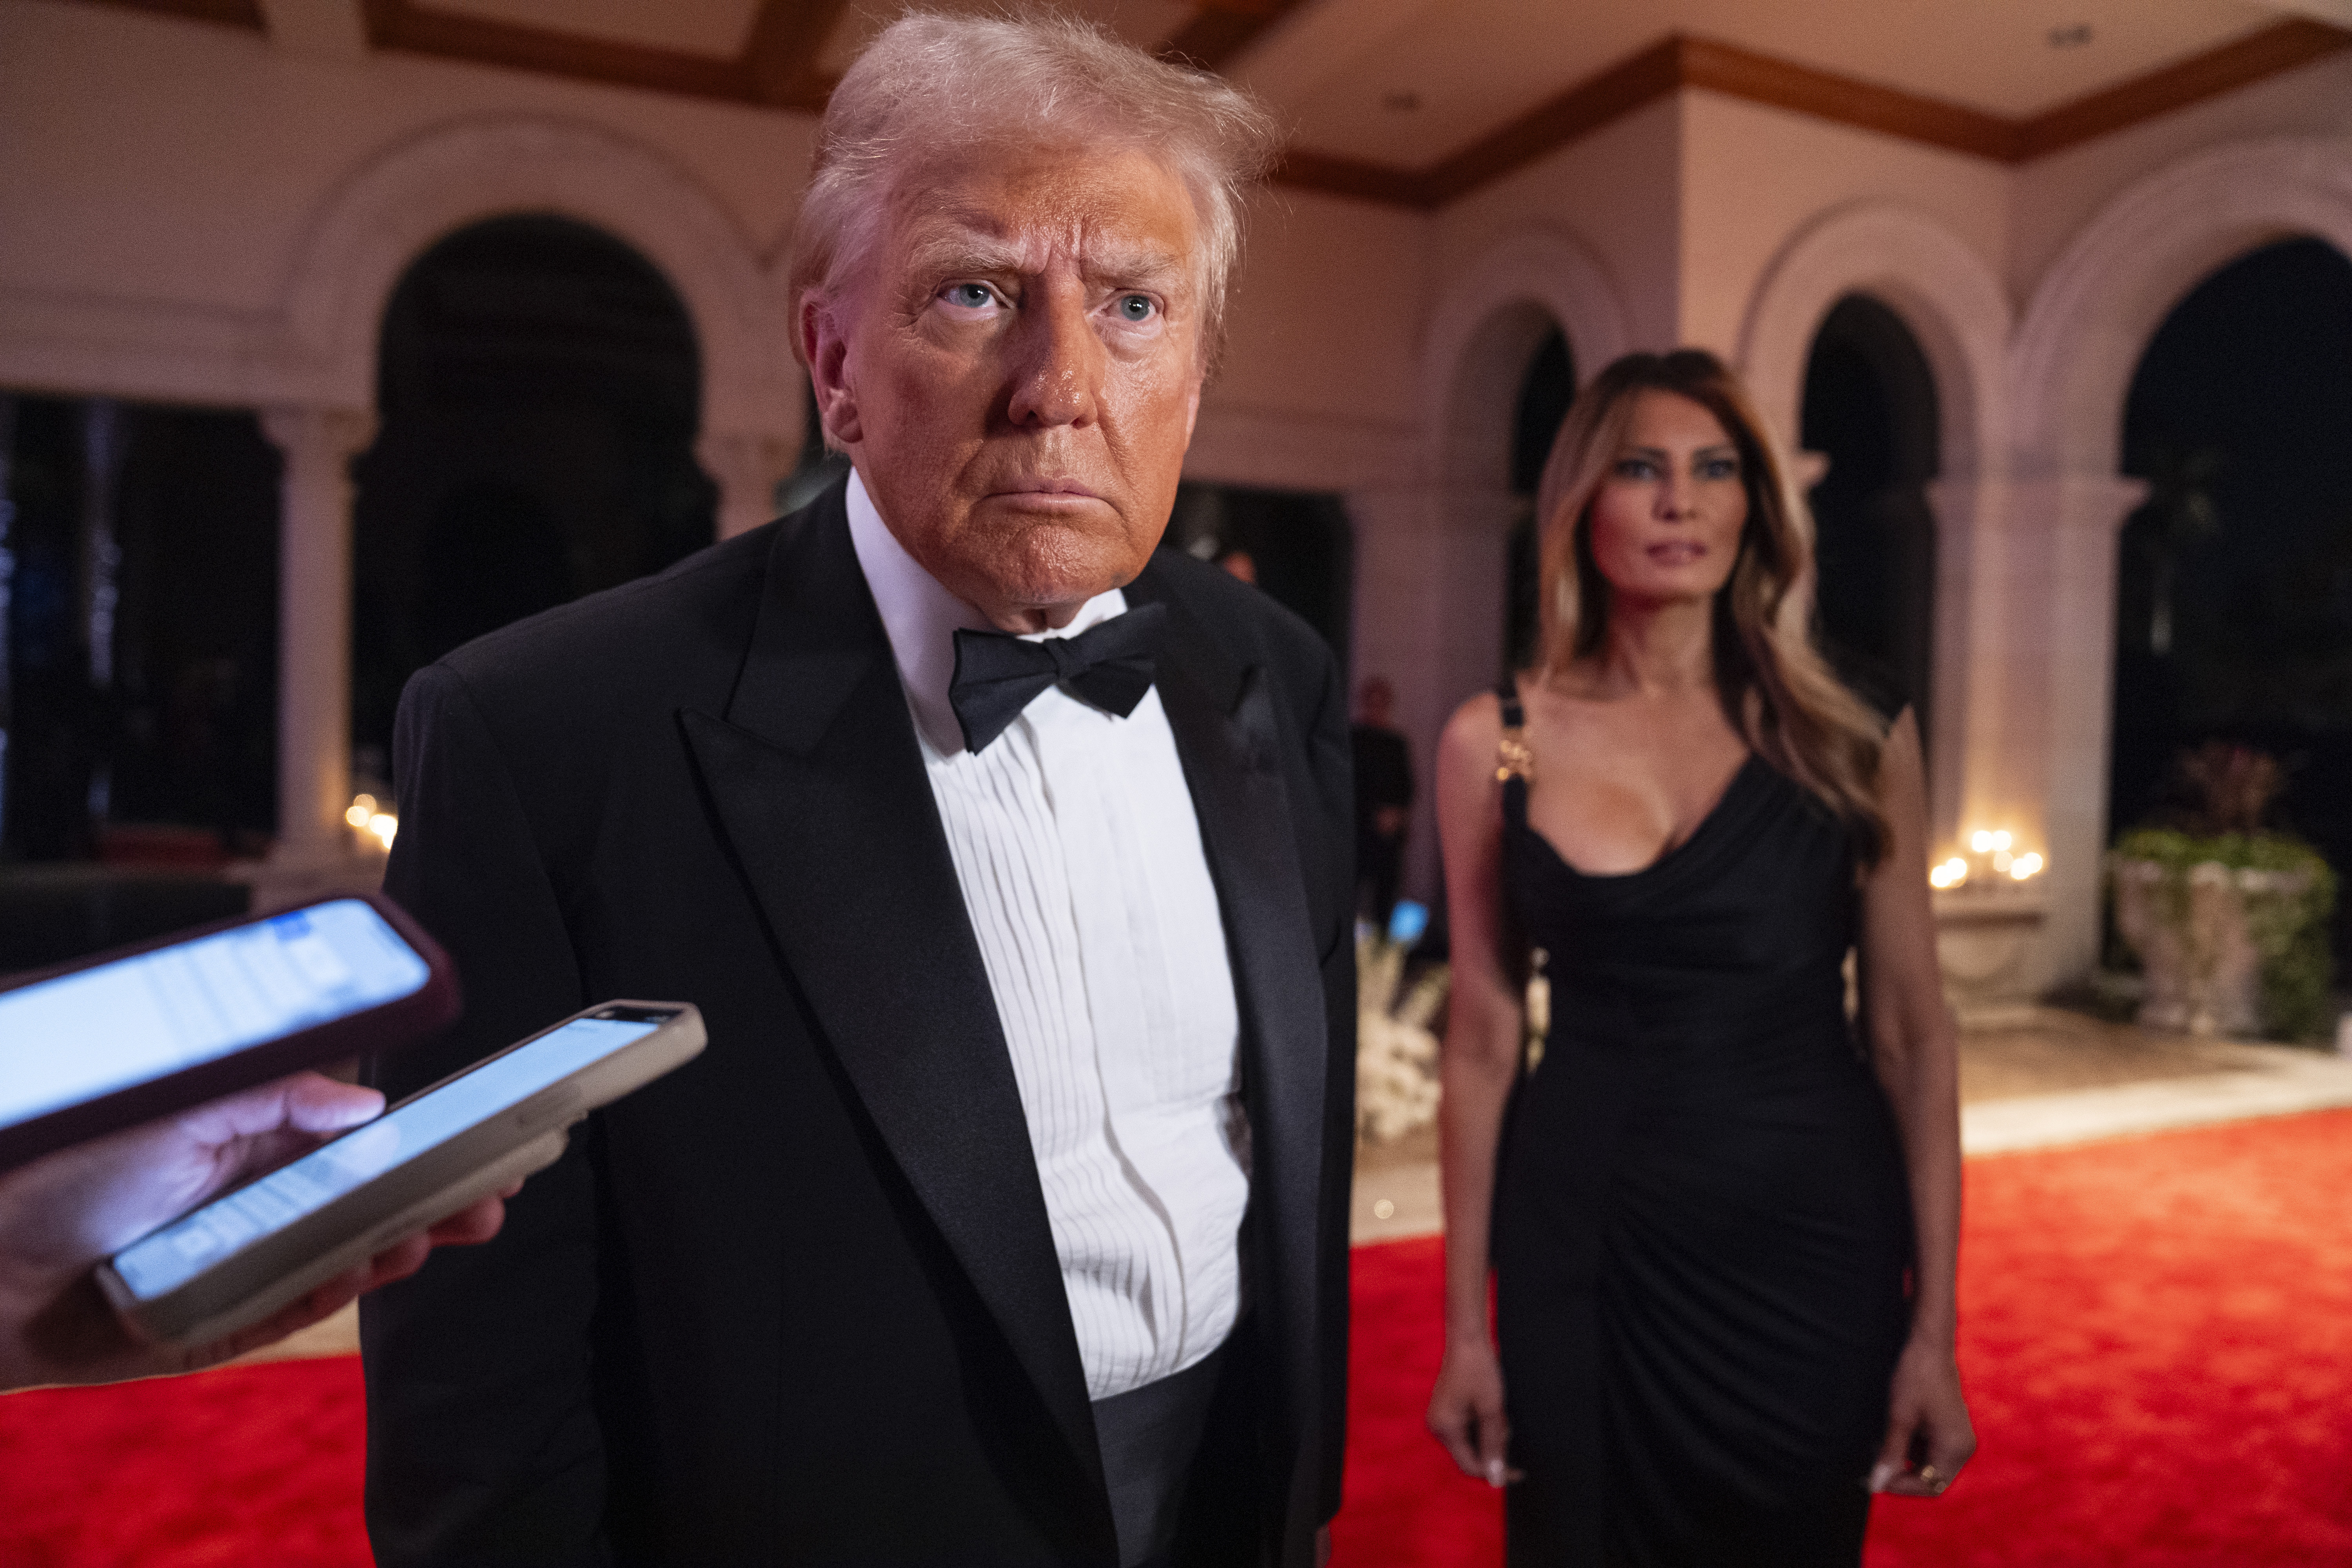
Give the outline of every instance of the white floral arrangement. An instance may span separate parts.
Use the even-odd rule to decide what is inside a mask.
[[[1406,989],[1402,977],[1411,945],[1364,934],[1358,941],[1359,1012],[1357,1128],[1360,1141],[1389,1142],[1435,1121],[1440,1096],[1439,1038],[1431,1026],[1445,1002],[1451,973],[1444,964],[1429,966]],[[1545,972],[1548,955],[1539,948],[1533,952],[1526,1001],[1526,1070],[1532,1072],[1540,1064],[1549,1025],[1549,985]]]
[[[1442,964],[1424,970],[1407,989],[1402,982],[1409,945],[1367,935],[1358,941],[1359,1045],[1357,1091],[1357,1127],[1360,1139],[1378,1143],[1393,1141],[1434,1121],[1439,1099],[1438,1067],[1439,1040],[1430,1026],[1444,1002],[1449,973]]]

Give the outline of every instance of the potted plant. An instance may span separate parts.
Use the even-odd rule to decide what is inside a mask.
[[[2266,1036],[2291,1040],[2324,1039],[2331,1023],[2332,962],[2327,931],[2336,893],[2335,874],[2314,848],[2293,835],[2264,829],[2263,820],[2283,783],[2276,760],[2241,745],[2214,741],[2179,758],[2176,772],[2196,806],[2168,820],[2137,827],[2122,836],[2110,858],[2117,929],[2141,960],[2147,987],[2137,1017],[2144,1026],[2204,1035]]]

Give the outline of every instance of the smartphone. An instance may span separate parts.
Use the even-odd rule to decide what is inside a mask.
[[[460,1011],[455,971],[437,945],[396,906],[377,895],[352,895],[324,900],[274,914],[231,920],[0,984],[0,1173],[61,1147],[154,1119],[299,1069],[405,1045],[446,1026]]]
[[[591,1008],[409,1097],[379,1118],[133,1242],[98,1268],[98,1282],[119,1313],[152,1343],[173,1345],[206,1344],[267,1318],[289,1302],[402,1239],[550,1164],[562,1153],[571,1124],[698,1055],[706,1041],[701,1016],[691,1005],[618,1001]]]

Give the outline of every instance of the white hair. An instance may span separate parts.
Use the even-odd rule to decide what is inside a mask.
[[[1146,152],[1182,180],[1193,200],[1202,242],[1200,267],[1202,363],[1212,360],[1220,342],[1226,286],[1240,250],[1242,199],[1277,157],[1278,136],[1272,118],[1248,95],[1214,76],[1158,59],[1086,22],[1064,16],[954,16],[913,10],[896,20],[859,56],[835,89],[821,124],[811,180],[793,232],[789,287],[795,317],[810,290],[830,295],[868,258],[895,177],[908,165],[944,151],[1016,139]]]

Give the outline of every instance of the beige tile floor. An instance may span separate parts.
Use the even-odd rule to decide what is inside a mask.
[[[1966,1031],[1962,1036],[1960,1069],[1964,1146],[1973,1156],[2250,1117],[2352,1104],[2352,1059],[2309,1049],[2162,1035],[2070,1012],[2042,1008],[2008,1027]],[[1357,1242],[1432,1234],[1441,1229],[1434,1128],[1424,1128],[1393,1142],[1360,1149],[1351,1229]],[[347,1353],[357,1349],[357,1309],[351,1309],[247,1361]]]

